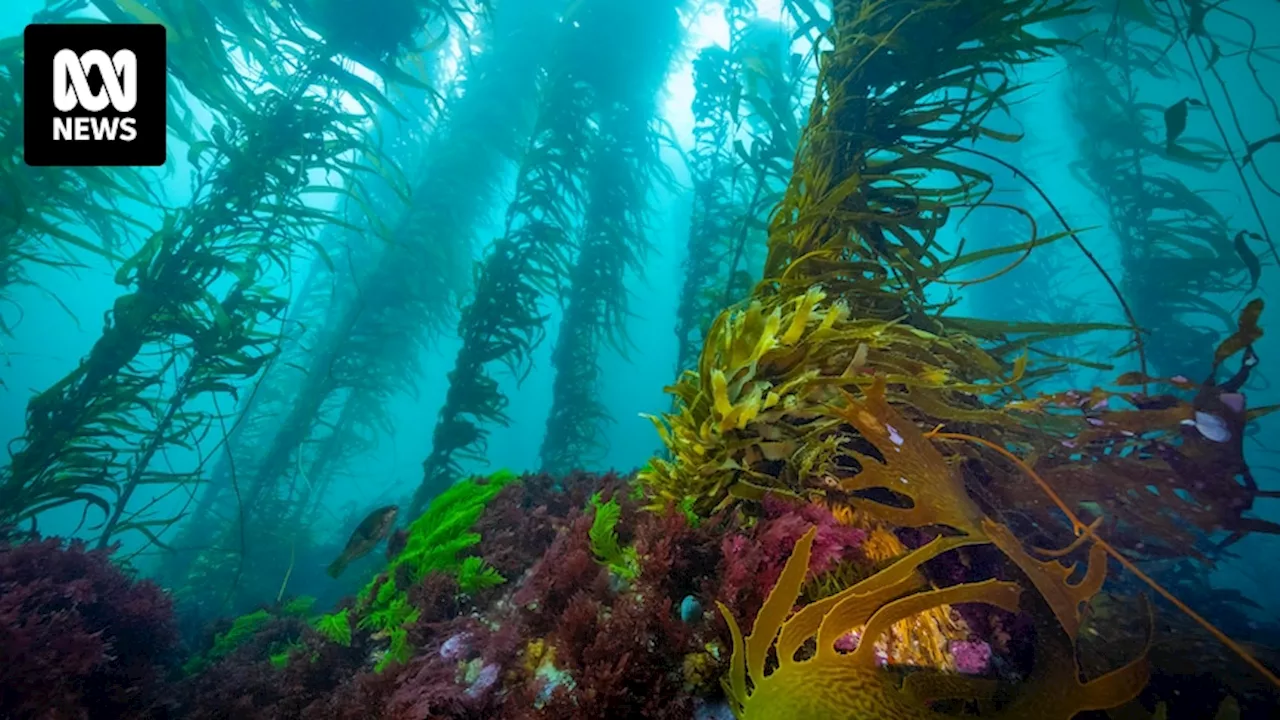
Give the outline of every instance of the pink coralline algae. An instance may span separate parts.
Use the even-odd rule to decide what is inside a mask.
[[[779,569],[789,556],[797,541],[814,525],[818,529],[812,547],[809,570],[811,578],[824,574],[841,562],[850,559],[865,540],[865,531],[839,523],[829,510],[819,505],[808,504],[798,507],[783,501],[767,497],[765,503],[765,514],[769,518],[757,540],[778,562]]]
[[[851,631],[836,639],[834,646],[837,651],[843,653],[850,653],[857,649],[861,641],[861,631]],[[883,667],[888,664],[888,655],[885,647],[881,646],[875,648],[875,656],[877,665]]]
[[[993,653],[990,645],[984,641],[954,641],[949,644],[948,649],[954,659],[957,671],[963,674],[976,675],[986,674],[990,670]]]
[[[815,505],[796,506],[767,496],[764,505],[765,515],[753,530],[726,535],[720,543],[721,559],[720,581],[717,598],[736,613],[751,617],[757,612],[765,591],[774,585],[796,542],[812,527],[818,527],[813,543],[808,578],[813,579],[830,571],[843,562],[861,559],[861,547],[866,537],[865,530],[841,524],[826,507]]]

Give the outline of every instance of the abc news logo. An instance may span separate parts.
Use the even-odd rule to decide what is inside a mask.
[[[97,114],[110,105],[119,114],[131,113],[137,105],[137,61],[135,53],[129,50],[120,50],[110,57],[102,50],[91,50],[81,55],[65,48],[54,55],[53,101],[57,110],[63,113],[72,113],[78,108]],[[72,117],[54,117],[53,140],[120,140],[126,142],[136,140],[136,119],[128,116],[101,117],[80,115]],[[103,79],[102,92],[93,93],[85,68],[97,68]]]
[[[31,24],[24,33],[24,160],[31,166],[162,166],[166,158],[166,28],[155,24]]]

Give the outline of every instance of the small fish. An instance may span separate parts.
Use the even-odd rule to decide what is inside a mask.
[[[376,509],[363,520],[352,534],[342,553],[328,568],[328,574],[336,579],[344,572],[349,563],[368,554],[390,533],[398,514],[398,506],[392,505]]]

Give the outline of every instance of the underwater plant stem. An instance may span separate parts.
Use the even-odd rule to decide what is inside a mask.
[[[734,276],[745,252],[745,248],[751,224],[750,220],[754,219],[755,208],[759,200],[760,195],[763,190],[767,179],[762,170],[757,169],[755,173],[755,185],[751,199],[746,207],[747,211],[742,220],[738,235],[735,239],[734,252],[727,274],[727,280],[721,300],[721,308],[728,308],[731,304],[734,285]]]
[[[1189,607],[1099,536],[1091,526],[1084,524],[1065,502],[1042,477],[1021,458],[1000,445],[980,437],[962,433],[946,433],[936,429],[926,434],[926,437],[973,442],[994,450],[1012,462],[1038,485],[1068,519],[1077,537],[1088,537],[1124,568],[1200,626],[1276,687],[1280,687],[1280,678],[1244,648],[1209,621]]]
[[[1223,147],[1236,171],[1244,191],[1249,201],[1265,240],[1276,262],[1280,265],[1280,254],[1270,234],[1252,189],[1248,182],[1243,169],[1233,151],[1224,126],[1213,104],[1208,101],[1209,96],[1206,84],[1190,48],[1190,36],[1183,36],[1181,24],[1172,4],[1172,0],[1165,0],[1175,30],[1187,55],[1190,67],[1196,78],[1207,108],[1223,142]],[[1222,78],[1211,64],[1209,68],[1222,87],[1223,93],[1233,117],[1237,117],[1233,103]],[[1240,130],[1237,118],[1237,130]]]
[[[1143,394],[1149,392],[1146,378],[1148,374],[1145,347],[1141,337],[1142,331],[1130,306],[1119,287],[1099,261],[1085,245],[1054,203],[1037,183],[1018,167],[992,154],[976,149],[957,146],[955,149],[982,157],[999,164],[1009,170],[1017,177],[1025,181],[1040,197],[1046,204],[1080,251],[1095,268],[1114,294],[1133,332],[1135,347],[1138,357],[1140,369],[1144,379],[1143,386]]]
[[[276,598],[276,604],[279,604],[283,596],[295,565],[296,547],[296,536],[291,543],[290,561]]]
[[[228,447],[227,456],[228,460],[230,484],[236,499],[236,507],[238,519],[236,526],[239,543],[239,550],[235,573],[229,590],[223,600],[222,607],[226,607],[231,601],[243,572],[244,558],[247,551],[247,542],[245,524],[246,515],[242,496],[240,491],[234,459]],[[215,394],[212,398],[224,439],[228,436],[225,418],[219,406],[218,398]]]

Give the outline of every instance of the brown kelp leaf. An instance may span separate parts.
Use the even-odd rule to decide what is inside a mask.
[[[1113,383],[1121,386],[1141,385],[1153,382],[1153,378],[1145,374],[1138,371],[1131,371],[1121,374]]]
[[[1168,107],[1164,112],[1164,118],[1166,133],[1166,146],[1170,148],[1174,146],[1177,139],[1185,130],[1187,125],[1189,106],[1203,106],[1202,102],[1193,98],[1185,98]]]
[[[1254,299],[1247,304],[1239,316],[1237,331],[1223,341],[1215,351],[1214,362],[1215,367],[1219,365],[1233,355],[1250,346],[1262,337],[1263,333],[1258,324],[1264,305],[1262,299]]]
[[[1249,143],[1246,147],[1246,151],[1241,161],[1242,166],[1249,164],[1252,160],[1254,154],[1255,154],[1264,147],[1272,143],[1280,143],[1280,132],[1271,136]]]
[[[1077,564],[1064,565],[1053,558],[1044,561],[1034,558],[1023,549],[1021,543],[1006,526],[984,518],[980,524],[986,537],[1023,571],[1045,600],[1072,642],[1077,638],[1083,617],[1083,609],[1101,588],[1105,581],[1107,568],[1105,549],[1096,542],[1089,546],[1086,569],[1075,582],[1070,582],[1077,569]],[[1074,550],[1088,539],[1082,535],[1068,550]]]
[[[1235,237],[1233,242],[1235,250],[1249,272],[1251,279],[1250,293],[1256,289],[1259,282],[1261,271],[1261,266],[1258,258],[1247,245],[1246,238],[1252,238],[1258,240],[1264,239],[1259,234],[1247,231],[1240,231]]]

